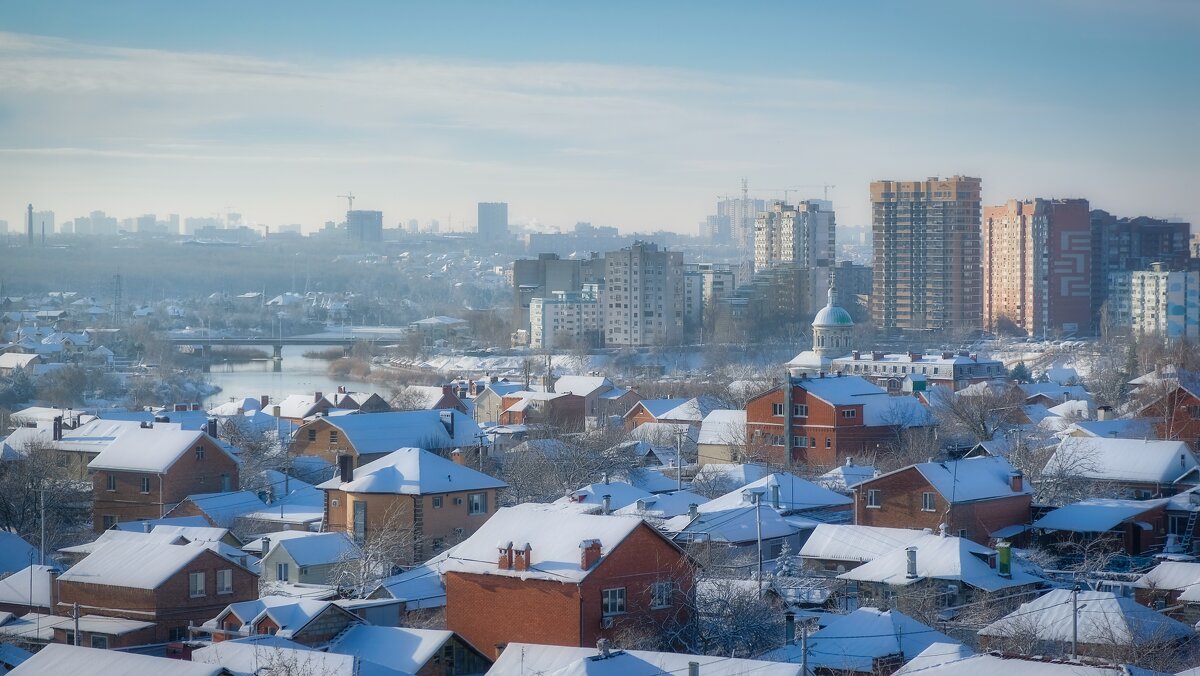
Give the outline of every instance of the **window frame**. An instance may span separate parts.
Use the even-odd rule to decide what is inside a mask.
[[[443,496],[432,496],[431,501],[431,507],[434,509],[441,509],[443,506]]]
[[[651,609],[660,609],[672,607],[675,587],[674,580],[660,580],[652,583],[650,588],[651,604]]]
[[[784,407],[783,403],[779,402],[773,402],[772,405],[772,416],[778,417],[782,417],[784,414]]]
[[[141,477],[140,481],[141,487],[140,493],[147,496],[150,492],[150,487],[151,481],[149,477]]]
[[[216,595],[233,594],[233,569],[220,569],[216,571]]]
[[[276,581],[283,582],[290,582],[290,566],[288,562],[278,562],[276,565]]]
[[[206,583],[206,575],[204,571],[198,571],[194,572],[189,572],[188,576],[189,586],[189,598],[202,598],[207,596]]]
[[[921,511],[928,512],[936,512],[936,497],[934,492],[922,492],[922,504]]]
[[[628,613],[628,603],[626,589],[625,587],[615,587],[613,588],[606,588],[601,590],[601,608],[603,617],[611,617]]]
[[[809,408],[807,404],[793,404],[793,417],[802,418],[807,418],[809,415]]]
[[[467,500],[468,516],[481,515],[486,515],[488,512],[488,505],[487,492],[481,491],[482,492],[468,493]],[[475,509],[480,505],[482,509]]]
[[[92,633],[89,638],[89,643],[91,648],[107,650],[109,645],[108,636],[109,635],[103,634]]]
[[[108,472],[106,475],[106,492],[116,492],[117,488],[117,483],[115,474]]]
[[[868,489],[866,496],[866,507],[870,509],[880,509],[882,506],[881,489]]]
[[[205,457],[205,451],[203,445],[198,445],[194,448],[195,458],[196,461],[203,461]]]

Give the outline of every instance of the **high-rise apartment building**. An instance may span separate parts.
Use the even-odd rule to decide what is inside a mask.
[[[980,262],[980,179],[960,176],[945,179],[933,178],[923,181],[875,181],[871,186],[874,268],[871,316],[876,327],[889,331],[971,331],[980,329],[982,316],[982,296]]]
[[[603,283],[604,260],[598,257],[586,259],[563,259],[553,253],[539,253],[536,259],[514,260],[512,274],[513,300],[513,331],[531,328],[530,305],[537,298],[550,299],[561,293],[570,294],[582,293],[586,285]]]
[[[359,242],[381,242],[383,238],[382,232],[383,226],[383,216],[381,211],[357,210],[349,210],[346,218],[348,235],[351,240]]]
[[[587,284],[582,292],[555,292],[551,297],[531,299],[529,310],[530,321],[529,336],[529,346],[534,349],[557,349],[581,346],[598,347],[602,344],[600,336],[602,323],[602,317],[598,295],[598,285]]]
[[[793,206],[779,201],[773,202],[767,209],[757,215],[755,226],[755,270],[762,271],[782,265],[788,265],[806,272],[806,297],[801,312],[806,316],[825,304],[826,292],[830,285],[836,250],[835,240],[836,232],[835,216],[830,202],[823,200],[807,200]]]
[[[499,241],[508,237],[508,204],[503,202],[490,203],[482,202],[477,204],[477,232],[481,238],[495,238]]]
[[[1200,337],[1200,271],[1172,270],[1165,264],[1152,264],[1148,270],[1110,273],[1108,280],[1108,305],[1105,319],[1110,328],[1117,330],[1130,329],[1135,336],[1143,337],[1153,336],[1169,342],[1185,338],[1195,341]]]
[[[768,208],[768,203],[762,199],[743,197],[741,198],[728,198],[718,201],[716,214],[707,217],[704,226],[705,234],[714,244],[732,244],[746,251],[751,251],[755,243],[755,221],[757,214]]]
[[[1111,314],[1104,308],[1107,301],[1110,275],[1150,269],[1153,264],[1161,263],[1173,271],[1185,268],[1189,259],[1190,223],[1169,221],[1146,217],[1119,217],[1102,210],[1092,210],[1091,215],[1092,243],[1092,297],[1091,310],[1094,327],[1099,332],[1104,315]]]
[[[1092,248],[1088,201],[1083,199],[1050,200],[1035,199],[1030,201],[1009,200],[1005,205],[984,208],[982,233],[983,323],[985,330],[997,332],[1021,332],[1029,336],[1070,335],[1090,331],[1091,326]]]
[[[605,254],[605,285],[601,295],[604,318],[604,338],[606,346],[634,346],[677,344],[683,337],[684,315],[683,254],[659,249],[658,245],[639,241],[628,247]]]
[[[699,341],[699,330],[711,330],[710,317],[716,302],[733,292],[735,285],[735,274],[731,265],[715,263],[690,263],[684,265],[684,327],[688,342]]]

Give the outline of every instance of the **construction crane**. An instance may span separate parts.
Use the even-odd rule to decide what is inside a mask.
[[[823,199],[828,200],[828,190],[838,187],[836,185],[826,184],[803,184],[805,185],[795,186],[793,187],[807,187],[811,188],[814,187],[823,189]]]
[[[339,195],[338,198],[343,198],[348,200],[348,211],[353,211],[353,202],[355,198],[352,192],[347,193],[349,194],[343,195]]]

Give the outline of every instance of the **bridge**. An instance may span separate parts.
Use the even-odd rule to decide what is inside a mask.
[[[213,347],[228,346],[248,346],[273,347],[273,360],[282,361],[282,350],[284,346],[341,346],[347,351],[357,343],[364,342],[374,344],[393,344],[399,339],[392,335],[375,335],[358,333],[331,336],[314,335],[310,336],[270,337],[201,337],[197,336],[185,337],[167,337],[166,342],[177,347],[188,346],[197,347],[206,352]]]

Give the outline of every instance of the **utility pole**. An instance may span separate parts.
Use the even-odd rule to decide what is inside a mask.
[[[682,437],[684,433],[682,429],[677,429],[675,432],[677,442],[676,446],[677,456],[676,460],[677,470],[677,489],[682,491]]]
[[[46,546],[45,527],[45,503],[44,488],[39,490],[40,498],[40,565],[45,566],[45,550]]]
[[[802,622],[801,627],[801,676],[808,676],[808,622]]]
[[[757,578],[759,595],[761,599],[763,591],[763,556],[762,539],[761,516],[761,493],[753,492],[753,504],[756,511],[756,528],[757,550]]]
[[[80,614],[78,601],[72,604],[72,615],[74,622],[74,639],[73,644],[78,647],[80,644]]]
[[[1077,582],[1071,591],[1072,601],[1072,638],[1071,647],[1072,659],[1077,660],[1078,656],[1077,641],[1078,643],[1078,595],[1080,590],[1080,586]]]

